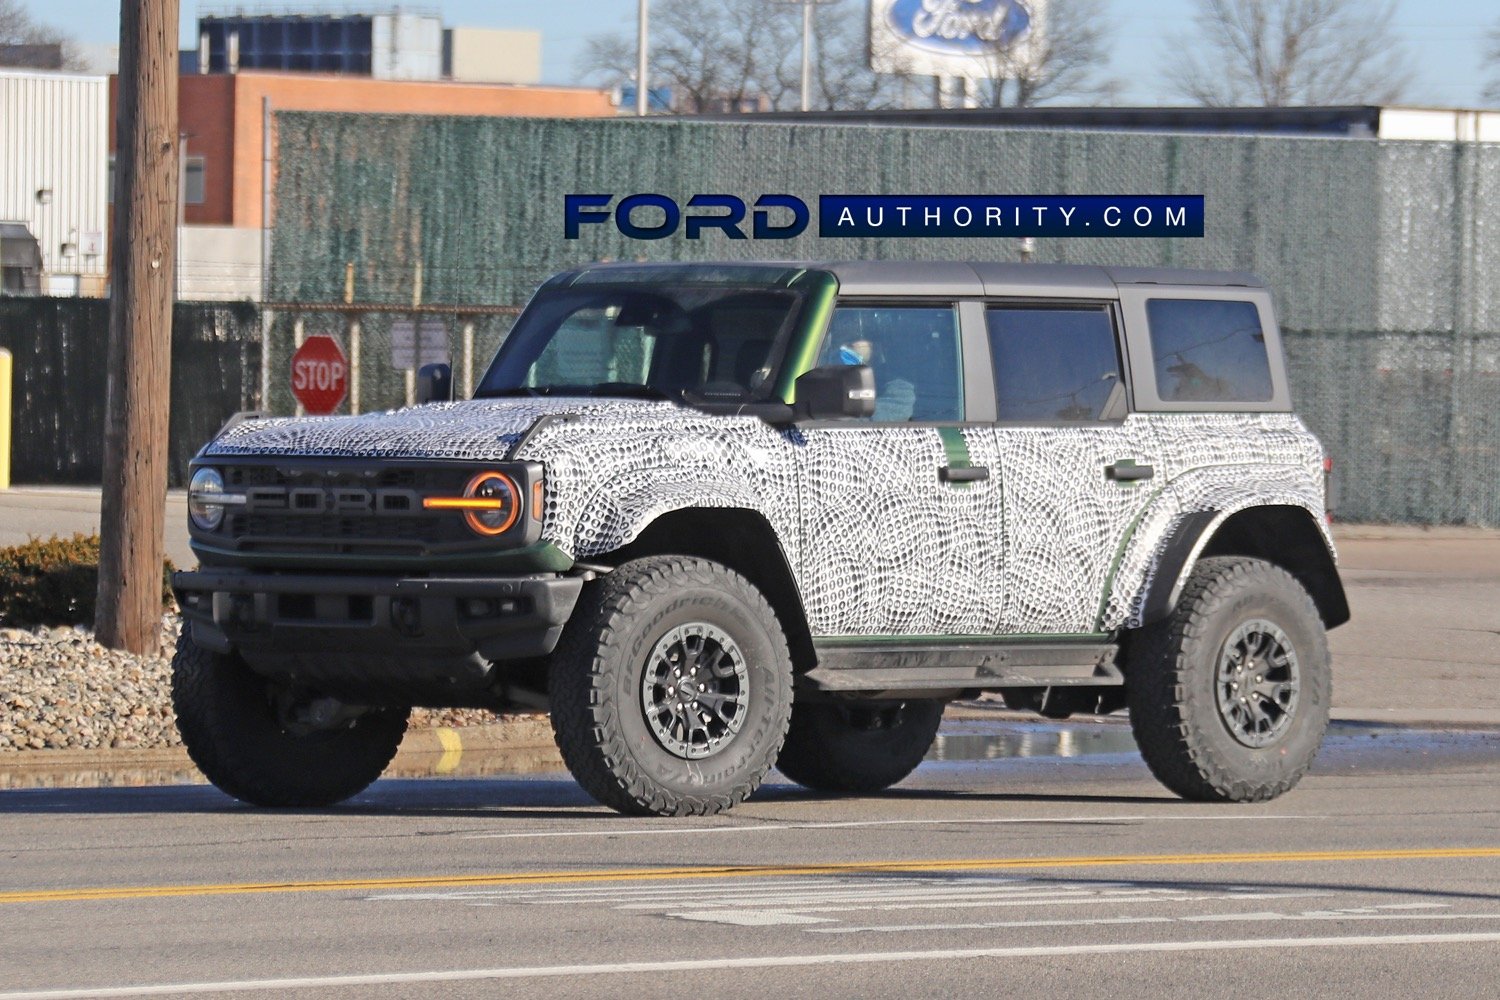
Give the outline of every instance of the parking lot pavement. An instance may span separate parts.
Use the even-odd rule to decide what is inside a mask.
[[[23,543],[32,538],[45,538],[55,535],[68,537],[76,533],[92,534],[98,532],[100,523],[101,490],[93,487],[22,486],[0,491],[0,547]],[[178,568],[189,568],[197,564],[188,544],[186,502],[186,490],[173,490],[168,493],[166,503],[165,539],[167,555]]]
[[[1330,634],[1334,660],[1334,706],[1337,717],[1396,722],[1420,721],[1459,724],[1500,722],[1500,532],[1476,529],[1432,529],[1350,526],[1337,529],[1341,571],[1351,603],[1353,621]]]

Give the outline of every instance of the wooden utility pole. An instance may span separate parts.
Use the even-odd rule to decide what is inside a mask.
[[[110,334],[96,635],[103,645],[139,653],[154,652],[159,644],[167,458],[171,330],[178,195],[178,0],[121,0],[115,207],[112,223]]]

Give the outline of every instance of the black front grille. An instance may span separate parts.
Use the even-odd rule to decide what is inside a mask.
[[[230,534],[232,538],[394,541],[437,543],[471,541],[477,537],[466,526],[460,513],[444,511],[413,517],[386,517],[366,515],[243,513],[231,515],[228,520]]]
[[[473,469],[433,467],[330,470],[325,468],[250,464],[223,468],[226,485],[231,492],[250,492],[250,508],[230,509],[221,531],[242,548],[263,550],[310,551],[325,547],[367,550],[384,546],[396,550],[414,551],[426,545],[477,542],[479,537],[468,528],[460,511],[422,511],[420,498],[431,495],[459,496],[473,473]]]

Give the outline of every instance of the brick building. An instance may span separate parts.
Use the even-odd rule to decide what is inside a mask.
[[[616,113],[608,90],[557,86],[462,83],[449,80],[385,80],[367,76],[284,72],[244,71],[235,73],[191,74],[179,78],[180,131],[184,137],[183,210],[185,224],[180,241],[179,295],[183,298],[260,298],[264,144],[265,129],[272,129],[274,163],[274,112],[291,110],[532,117],[605,117]],[[110,150],[115,148],[114,127],[118,80],[110,78]]]

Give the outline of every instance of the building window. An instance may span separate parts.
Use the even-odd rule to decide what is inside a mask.
[[[206,158],[201,156],[187,156],[183,176],[183,202],[188,205],[200,205],[206,202]],[[107,198],[109,204],[113,204],[115,200],[116,162],[115,154],[108,157]]]
[[[187,156],[186,161],[183,180],[184,186],[183,196],[185,204],[192,205],[201,205],[206,201],[205,190],[206,162],[203,156]]]

